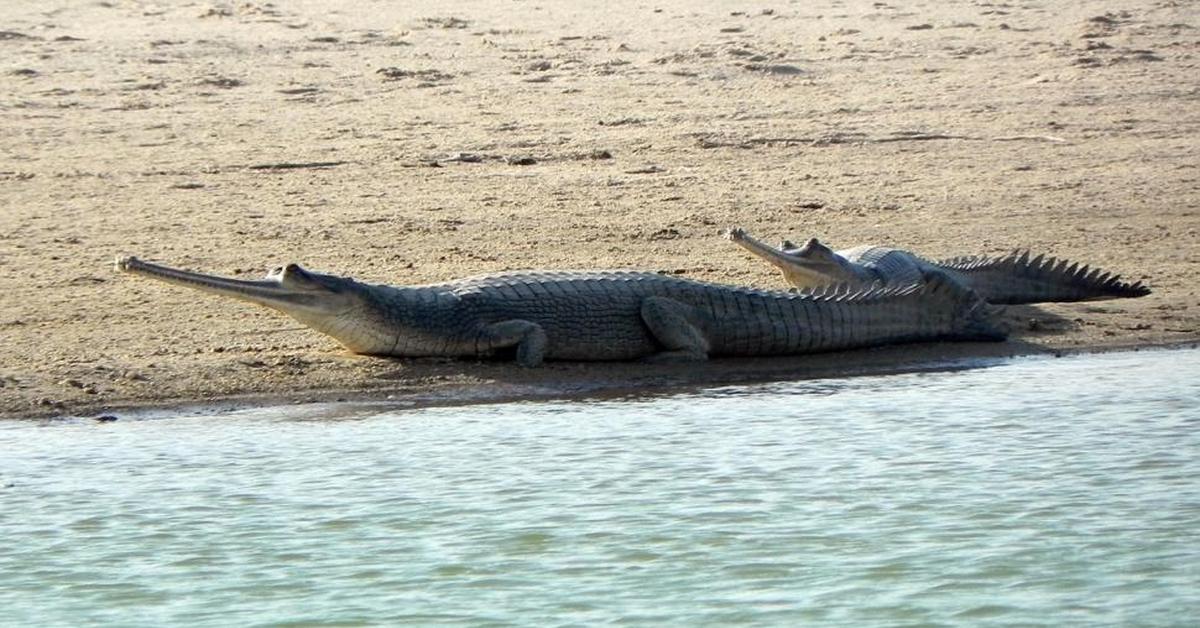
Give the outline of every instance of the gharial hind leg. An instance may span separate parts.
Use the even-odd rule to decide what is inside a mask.
[[[701,361],[707,359],[710,348],[710,343],[696,323],[695,319],[694,308],[673,299],[662,297],[648,297],[642,302],[641,317],[654,338],[665,347],[663,351],[647,359],[651,361]]]

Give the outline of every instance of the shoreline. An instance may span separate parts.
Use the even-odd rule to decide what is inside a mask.
[[[669,395],[717,387],[951,371],[987,368],[1021,358],[1057,358],[1098,354],[1155,351],[1185,351],[1200,348],[1200,339],[1167,343],[1120,346],[1107,345],[1054,350],[1031,346],[1013,352],[1006,343],[954,343],[953,356],[908,360],[896,355],[904,345],[819,354],[822,363],[814,367],[794,364],[809,356],[770,358],[725,358],[691,376],[684,373],[651,373],[626,379],[590,380],[558,377],[536,384],[493,385],[485,391],[489,383],[453,384],[421,390],[389,389],[334,390],[245,394],[207,399],[171,399],[137,400],[101,405],[82,405],[65,412],[21,415],[0,411],[0,421],[145,420],[276,408],[314,406],[341,406],[333,412],[334,418],[363,411],[381,412],[393,409],[411,409],[499,404],[529,401],[561,401],[582,402],[590,400]],[[853,365],[832,365],[831,361],[860,354],[885,353],[885,360],[859,360]],[[757,366],[749,372],[737,369],[740,360]],[[589,369],[579,363],[560,363],[575,367],[575,373]],[[685,370],[683,364],[666,368],[670,371]],[[927,343],[945,347],[951,343]],[[995,346],[995,351],[976,350]],[[661,372],[661,367],[642,365]]]
[[[1080,0],[997,9],[964,0],[927,4],[812,2],[747,9],[678,0],[585,6],[566,0],[543,0],[534,11],[517,3],[383,3],[368,12],[346,0],[283,6],[236,3],[215,10],[171,3],[144,12],[135,4],[16,0],[6,5],[0,111],[7,133],[0,155],[0,416],[39,416],[179,401],[320,395],[583,388],[598,382],[648,383],[731,381],[759,372],[810,376],[819,370],[934,361],[966,352],[1025,354],[1197,342],[1200,332],[1200,109],[1194,80],[1200,20],[1192,6]],[[736,226],[766,241],[819,239],[836,250],[870,244],[907,249],[930,259],[1003,254],[1019,248],[1104,269],[1154,290],[1143,298],[1007,308],[1010,342],[978,349],[941,343],[843,353],[662,368],[630,364],[556,364],[530,371],[495,362],[378,359],[349,355],[331,340],[271,311],[114,272],[111,260],[124,254],[210,274],[250,280],[287,263],[372,283],[415,285],[518,269],[628,268],[754,288],[787,288],[779,273],[718,234]]]

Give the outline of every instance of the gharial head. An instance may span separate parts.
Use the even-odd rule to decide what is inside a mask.
[[[335,338],[350,350],[359,353],[377,353],[395,343],[395,332],[388,332],[387,322],[378,310],[373,287],[348,278],[308,271],[296,264],[289,264],[271,271],[263,280],[251,281],[233,279],[183,270],[142,261],[134,256],[116,258],[116,270],[133,273],[215,294],[236,298],[283,312],[306,325]]]
[[[841,282],[851,282],[859,280],[859,276],[854,272],[853,264],[813,237],[803,247],[797,247],[789,241],[784,240],[778,249],[752,237],[741,228],[735,227],[725,232],[726,238],[780,269],[788,282],[796,288],[815,288]]]

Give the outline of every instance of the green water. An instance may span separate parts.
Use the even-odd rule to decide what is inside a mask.
[[[514,404],[385,412],[368,408],[286,408],[153,420],[0,423],[0,621],[1,625],[594,625],[1113,625],[1195,625],[1200,608],[1200,352],[1189,350],[1016,361],[976,370],[727,388],[653,399]]]

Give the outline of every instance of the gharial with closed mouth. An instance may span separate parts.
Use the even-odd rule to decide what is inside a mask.
[[[799,248],[786,240],[777,248],[764,243],[736,227],[724,232],[728,239],[780,269],[788,283],[799,289],[813,289],[839,284],[861,287],[877,283],[887,285],[907,285],[919,282],[929,273],[938,273],[977,293],[987,302],[997,304],[1013,304],[1080,301],[1140,297],[1151,291],[1140,282],[1127,283],[1114,274],[1069,261],[1041,255],[1033,256],[1027,251],[1018,251],[1002,256],[963,256],[945,260],[931,261],[903,249],[869,245],[834,251],[814,238]]]
[[[353,352],[373,355],[483,357],[514,353],[517,364],[534,367],[544,360],[701,360],[711,356],[755,356],[797,354],[924,340],[1002,340],[1006,334],[994,325],[993,308],[940,273],[931,273],[918,284],[854,289],[839,286],[800,293],[721,285],[647,272],[623,271],[520,271],[478,276],[444,283],[412,286],[374,285],[339,276],[315,273],[291,263],[254,282],[185,271],[124,256],[115,262],[119,270],[247,301],[278,310],[333,338]]]

